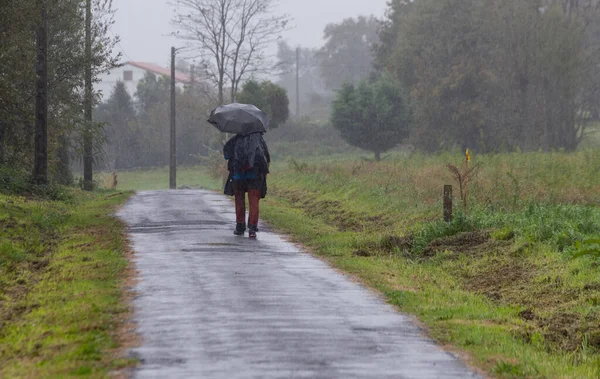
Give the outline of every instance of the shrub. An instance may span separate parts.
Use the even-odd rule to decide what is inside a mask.
[[[337,97],[332,106],[331,124],[341,132],[341,136],[351,145],[373,152],[377,161],[381,160],[381,154],[393,148],[409,137],[410,109],[400,85],[386,77],[382,77],[374,82],[363,81],[356,86],[349,84],[345,85],[339,92]]]
[[[52,183],[45,185],[36,185],[31,181],[30,174],[23,170],[11,168],[4,166],[0,166],[0,193],[11,195],[18,195],[33,196],[39,198],[51,200],[69,200],[73,198],[66,187]]]

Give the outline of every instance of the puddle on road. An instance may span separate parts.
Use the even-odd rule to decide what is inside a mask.
[[[159,222],[149,222],[131,225],[129,228],[129,232],[133,234],[138,233],[161,233],[173,231],[184,231],[192,229],[197,229],[201,230],[208,229],[216,229],[230,224],[228,222],[222,221],[207,221],[199,220],[197,221],[181,221]]]
[[[198,246],[243,246],[239,244],[228,243],[198,243],[193,245]]]

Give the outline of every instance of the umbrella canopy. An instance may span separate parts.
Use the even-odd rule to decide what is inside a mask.
[[[265,113],[255,106],[247,104],[234,103],[218,107],[212,111],[208,122],[214,125],[220,132],[242,135],[246,135],[259,132],[266,132],[269,124],[269,118]]]

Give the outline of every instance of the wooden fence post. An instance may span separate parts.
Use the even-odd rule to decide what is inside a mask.
[[[451,222],[453,218],[453,202],[452,189],[452,185],[445,185],[444,188],[443,202],[444,208],[444,221],[447,222]]]

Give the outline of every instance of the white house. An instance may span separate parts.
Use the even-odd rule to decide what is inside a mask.
[[[95,85],[95,89],[100,95],[102,101],[108,98],[111,94],[116,83],[120,81],[124,83],[128,92],[131,96],[135,95],[139,81],[143,79],[147,72],[151,72],[158,76],[162,75],[170,78],[171,74],[170,68],[165,68],[152,63],[140,62],[135,62],[129,61],[119,67],[114,69],[100,77],[100,81]],[[178,87],[182,88],[186,85],[192,82],[191,78],[187,75],[177,71],[175,76]]]

